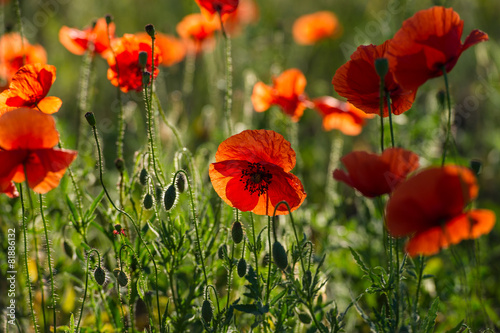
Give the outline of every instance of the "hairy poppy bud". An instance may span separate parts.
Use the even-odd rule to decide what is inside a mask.
[[[479,160],[474,159],[470,161],[470,169],[474,172],[476,176],[480,174],[482,170],[482,162]]]
[[[213,317],[213,310],[210,301],[206,300],[204,300],[202,306],[202,308],[201,312],[203,320],[208,324],[210,323]]]
[[[243,277],[246,275],[247,269],[247,264],[245,259],[243,258],[241,258],[238,262],[237,269],[237,273],[239,277]]]
[[[73,258],[74,253],[73,248],[67,240],[64,240],[63,245],[64,251],[68,257]]]
[[[237,221],[233,223],[231,231],[233,241],[237,244],[241,243],[241,242],[243,239],[244,233],[242,225],[239,221]]]
[[[94,272],[94,276],[95,280],[98,284],[102,286],[104,284],[106,277],[105,271],[100,267],[102,266],[98,266],[95,270]]]
[[[164,194],[163,202],[164,204],[164,208],[166,211],[170,211],[174,205],[176,200],[176,189],[174,185],[169,185],[166,190]]]
[[[154,203],[153,197],[150,193],[146,193],[146,195],[144,197],[143,203],[143,207],[147,210],[151,209],[153,207],[153,203]]]
[[[144,186],[147,185],[148,180],[149,176],[149,175],[148,171],[144,168],[143,168],[140,173],[139,176],[139,180],[140,184]]]
[[[94,115],[93,112],[88,112],[84,115],[86,119],[90,126],[95,127],[96,123],[96,120]]]
[[[151,76],[151,73],[147,71],[144,71],[142,74],[142,82],[143,86],[147,86],[149,84]]]
[[[113,22],[113,18],[112,15],[108,14],[105,16],[106,24],[108,25]]]
[[[284,248],[280,242],[276,241],[273,245],[272,252],[274,262],[278,268],[282,269],[283,271],[288,265],[288,263],[287,254]]]
[[[155,188],[155,196],[157,201],[161,202],[163,194],[163,189],[160,185],[156,185]]]
[[[184,175],[185,174],[181,172],[177,174],[176,183],[177,188],[180,193],[183,193],[185,190],[186,180],[186,176]]]
[[[126,274],[121,270],[119,270],[116,277],[119,284],[123,287],[127,286],[128,282],[128,278]]]
[[[139,64],[141,68],[145,68],[147,63],[148,57],[148,56],[147,52],[143,51],[140,51],[139,54]]]
[[[301,312],[298,316],[300,321],[305,324],[310,324],[312,320],[312,319],[307,313]]]
[[[227,254],[227,246],[224,244],[220,246],[218,250],[218,256],[220,260],[224,259],[225,255],[226,252]]]
[[[118,158],[114,161],[116,169],[120,172],[123,172],[124,170],[124,160],[120,158]]]
[[[150,37],[154,38],[155,34],[155,29],[153,24],[148,24],[145,26],[145,30]]]
[[[380,78],[385,78],[385,76],[388,72],[389,68],[388,60],[385,58],[376,58],[374,63],[375,67],[377,73]]]

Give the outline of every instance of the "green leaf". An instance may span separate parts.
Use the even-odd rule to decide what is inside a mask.
[[[448,333],[457,333],[462,332],[464,327],[463,328],[464,320],[462,320],[458,325],[451,329],[445,332]]]
[[[437,316],[437,312],[439,308],[440,301],[438,296],[433,302],[430,308],[426,317],[423,322],[423,328],[422,332],[428,333],[432,333],[434,331],[435,321]]]
[[[144,300],[145,293],[147,292],[148,288],[147,279],[143,276],[145,275],[140,274],[138,279],[137,280],[137,291],[141,299]]]
[[[363,272],[369,275],[370,275],[370,270],[366,265],[361,258],[360,254],[352,248],[350,246],[349,248],[354,259]]]
[[[89,209],[86,211],[84,219],[88,222],[95,211],[95,210],[102,199],[104,195],[104,190],[101,190],[100,194],[94,199]]]
[[[79,225],[80,218],[79,218],[77,210],[75,206],[67,194],[66,193],[65,200],[66,198],[66,202],[70,210],[70,212],[73,218],[73,222]]]
[[[257,315],[261,314],[260,313],[256,305],[257,304],[237,304],[233,305],[234,308],[235,309],[241,312]]]

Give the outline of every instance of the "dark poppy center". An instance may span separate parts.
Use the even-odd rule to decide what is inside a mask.
[[[244,182],[245,186],[244,189],[248,191],[252,194],[257,193],[258,197],[259,196],[267,192],[267,191],[272,179],[272,174],[263,166],[259,163],[249,163],[247,168],[243,169],[240,179],[241,182]]]

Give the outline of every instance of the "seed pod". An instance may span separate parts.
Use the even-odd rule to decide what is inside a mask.
[[[385,78],[386,74],[388,73],[389,67],[388,60],[385,58],[376,58],[374,62],[374,66],[379,77],[381,78]]]
[[[95,127],[96,123],[96,120],[94,115],[93,112],[88,112],[84,115],[86,119],[90,126]]]
[[[68,257],[73,258],[74,253],[73,248],[67,240],[64,240],[63,245],[64,251]]]
[[[146,194],[143,201],[143,205],[146,210],[148,210],[152,208],[154,202],[153,197],[150,193],[146,193]]]
[[[138,61],[141,68],[145,68],[147,63],[148,57],[148,53],[144,51],[140,51],[139,54],[139,59]]]
[[[237,267],[237,272],[238,276],[242,278],[243,277],[246,275],[247,269],[247,264],[245,259],[244,258],[240,258],[242,259],[239,259]]]
[[[164,208],[166,211],[170,211],[174,205],[176,200],[176,190],[175,186],[171,184],[171,185],[168,186],[164,194],[164,198],[163,202],[164,204]]]
[[[202,306],[202,308],[201,312],[203,320],[208,324],[210,323],[213,317],[213,310],[210,301],[206,300],[204,300]]]
[[[145,26],[145,30],[150,37],[154,37],[155,35],[155,28],[153,24],[148,24]]]
[[[149,176],[149,175],[148,171],[144,168],[140,171],[139,180],[140,184],[144,186],[147,185],[148,180]]]
[[[235,221],[232,226],[231,232],[234,243],[238,244],[243,240],[244,232],[242,225],[239,221]]]
[[[128,282],[128,278],[126,274],[121,270],[120,269],[117,276],[117,280],[120,285],[120,286],[124,287],[127,286]]]
[[[102,286],[104,284],[106,277],[105,271],[100,267],[102,266],[98,266],[95,270],[94,272],[94,276],[95,280],[98,284]]]
[[[299,313],[298,317],[301,322],[305,324],[310,324],[312,320],[312,318],[306,313],[304,312],[300,312],[302,313]]]
[[[176,185],[179,192],[182,193],[185,191],[186,181],[186,177],[184,173],[182,172],[181,172],[177,174],[176,181]]]
[[[160,202],[162,201],[163,193],[163,189],[160,185],[156,185],[155,188],[155,196],[157,201]]]
[[[275,241],[273,245],[272,251],[274,263],[275,263],[277,267],[283,270],[288,266],[288,263],[287,254],[284,248],[280,242],[276,241]]]
[[[225,255],[226,252],[227,254],[227,246],[224,244],[220,246],[218,250],[218,256],[220,260],[224,259]]]

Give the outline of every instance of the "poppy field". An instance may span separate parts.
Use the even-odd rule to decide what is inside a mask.
[[[0,332],[500,332],[500,228],[496,222],[499,212],[500,106],[498,1],[359,1],[212,0],[144,1],[0,0]]]

